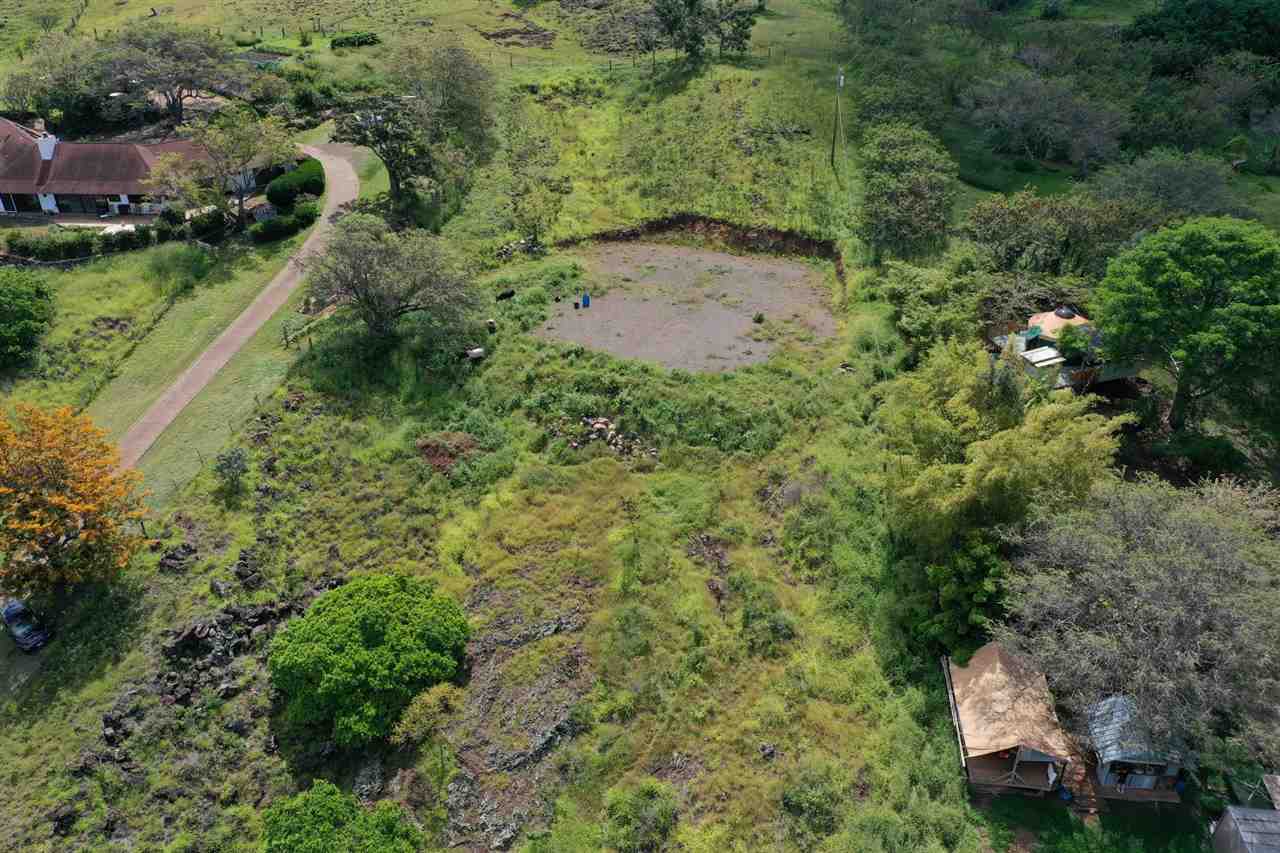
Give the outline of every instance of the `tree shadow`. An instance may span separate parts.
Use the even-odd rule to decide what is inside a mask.
[[[121,661],[144,634],[145,599],[146,585],[143,571],[128,571],[114,582],[86,584],[47,603],[33,602],[33,607],[51,630],[52,638],[46,647],[35,653],[38,663],[33,665],[34,672],[12,697],[11,712],[20,716],[24,710],[50,706],[101,677],[114,665]],[[0,711],[0,720],[10,715]]]

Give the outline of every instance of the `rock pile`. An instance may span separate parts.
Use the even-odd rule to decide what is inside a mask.
[[[580,449],[593,442],[603,442],[616,453],[622,456],[648,456],[656,458],[658,454],[657,447],[647,447],[645,442],[638,436],[621,431],[611,419],[604,417],[583,417],[578,425],[563,420],[552,426],[550,431],[553,436],[567,438],[571,449]]]

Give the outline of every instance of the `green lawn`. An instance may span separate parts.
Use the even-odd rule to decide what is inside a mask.
[[[281,328],[304,298],[301,290],[223,367],[210,383],[183,411],[142,458],[138,467],[151,494],[149,505],[167,511],[182,487],[196,475],[241,428],[260,403],[269,398],[285,377],[298,351],[283,348]]]
[[[252,301],[288,260],[305,238],[305,233],[286,240],[262,246],[235,245],[219,250],[219,262],[213,273],[195,286],[191,293],[178,299],[165,316],[117,369],[111,382],[102,389],[88,409],[88,414],[117,441],[155,400]]]
[[[148,273],[148,261],[155,249],[96,261],[64,271],[47,270],[40,273],[54,290],[57,311],[53,328],[44,338],[31,364],[0,379],[0,387],[7,404],[20,401],[47,406],[69,405],[79,408],[89,404],[119,365],[169,308],[163,284]]]

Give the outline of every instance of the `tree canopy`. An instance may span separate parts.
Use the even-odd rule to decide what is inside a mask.
[[[308,261],[310,294],[318,300],[349,307],[364,323],[371,335],[385,337],[393,334],[397,320],[410,313],[422,313],[439,338],[447,338],[464,328],[479,303],[478,294],[468,278],[459,273],[447,255],[441,240],[423,229],[394,232],[383,219],[367,214],[355,214],[342,219],[326,252]]]
[[[209,29],[170,23],[148,22],[131,25],[113,34],[102,44],[102,59],[110,77],[117,82],[119,91],[135,93],[138,97],[157,97],[174,120],[183,121],[186,102],[215,83],[221,82],[232,75],[229,47]]]
[[[204,158],[185,158],[179,155],[164,155],[151,171],[149,183],[159,195],[179,198],[191,208],[217,207],[240,228],[245,222],[245,201],[254,190],[256,172],[283,164],[296,154],[297,147],[283,121],[274,117],[260,118],[252,109],[241,107],[223,111],[211,119],[202,119],[183,125],[179,130],[204,152]]]
[[[29,271],[11,267],[0,267],[0,368],[11,367],[27,359],[51,324],[54,316],[54,305],[51,291],[41,278]]]
[[[878,258],[885,253],[907,257],[939,249],[944,246],[952,208],[957,194],[957,165],[935,136],[918,127],[897,121],[871,128],[865,135],[862,150],[864,193],[861,211],[854,230]]]
[[[1222,480],[1182,490],[1153,479],[1135,483],[1099,481],[1084,503],[1042,515],[1015,542],[1014,570],[1008,579],[1008,620],[996,633],[1002,640],[1028,653],[1047,676],[1056,698],[1078,730],[1083,730],[1089,706],[1116,693],[1130,696],[1157,743],[1181,743],[1199,751],[1234,742],[1256,755],[1280,761],[1280,672],[1274,663],[1280,644],[1280,547],[1270,535],[1280,521],[1280,502],[1273,491]]]
[[[87,416],[74,414],[70,407],[49,410],[18,403],[14,421],[0,417],[0,592],[18,596],[46,593],[80,582],[109,580],[119,573],[143,544],[143,537],[132,529],[144,513],[137,472],[118,470],[119,452],[106,439],[106,431],[95,426]]]
[[[290,622],[272,642],[268,664],[273,684],[286,696],[286,714],[292,722],[327,728],[338,745],[353,748],[388,737],[401,713],[416,695],[430,686],[455,677],[470,630],[459,604],[424,580],[398,575],[364,575],[320,597],[303,616]]]
[[[1092,317],[1103,334],[1105,347],[1111,359],[1145,361],[1170,373],[1175,385],[1170,422],[1175,429],[1183,428],[1200,402],[1214,395],[1254,402],[1263,398],[1273,400],[1278,390],[1274,379],[1280,375],[1280,237],[1260,224],[1225,218],[1197,219],[1157,232],[1113,260],[1095,296]]]

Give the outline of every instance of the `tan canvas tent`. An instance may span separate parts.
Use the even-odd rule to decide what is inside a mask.
[[[965,667],[959,666],[948,657],[942,658],[952,715],[960,746],[962,763],[972,784],[993,789],[1012,788],[1042,792],[1054,789],[1069,764],[1071,752],[1066,736],[1059,723],[1044,675],[1024,660],[992,642],[977,651]]]

